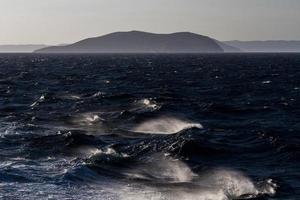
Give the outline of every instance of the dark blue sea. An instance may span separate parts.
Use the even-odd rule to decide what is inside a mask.
[[[300,200],[300,54],[244,54],[136,55],[54,55],[32,54],[0,54],[0,199],[18,199],[22,200],[43,199],[144,200],[229,200],[240,199],[275,200]]]

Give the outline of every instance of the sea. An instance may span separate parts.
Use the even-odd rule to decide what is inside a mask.
[[[109,200],[238,200],[246,199],[265,200],[300,200],[300,54],[279,53],[275,54],[252,53],[236,54],[36,54],[0,54],[0,200],[66,199]]]

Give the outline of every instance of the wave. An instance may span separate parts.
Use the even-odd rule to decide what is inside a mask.
[[[110,147],[103,148],[101,149],[93,147],[89,147],[83,148],[82,147],[77,151],[79,152],[86,155],[86,158],[91,159],[95,158],[96,157],[107,156],[111,156],[123,158],[129,157],[130,156],[125,153],[120,153],[118,152],[114,149]]]
[[[174,159],[165,155],[157,154],[151,155],[151,160],[144,163],[139,164],[131,169],[124,174],[131,179],[140,179],[157,182],[162,183],[180,183],[189,182],[193,180],[196,176],[188,166],[183,162],[177,159]]]
[[[80,95],[72,94],[63,94],[58,96],[60,97],[58,98],[65,100],[80,100],[82,97]]]
[[[17,135],[20,133],[17,131],[18,127],[17,123],[13,122],[15,123],[3,123],[3,121],[0,125],[0,138],[3,138],[9,135]]]
[[[78,125],[88,125],[101,124],[104,119],[100,117],[98,113],[94,113],[90,112],[92,113],[86,113],[78,115],[80,116],[74,117],[74,119],[72,121],[73,124]]]
[[[249,177],[238,171],[227,169],[216,169],[209,172],[202,176],[201,177],[201,183],[208,185],[213,188],[222,189],[226,195],[229,199],[245,199],[254,198],[261,195],[274,195],[276,191],[277,185],[271,179],[258,183],[253,182]]]
[[[213,191],[215,190],[207,191],[195,190],[186,188],[184,189],[178,190],[170,188],[168,190],[167,188],[165,192],[160,192],[155,189],[150,187],[146,187],[141,189],[136,189],[128,186],[121,189],[122,193],[119,199],[124,200],[137,200],[141,199],[148,200],[228,200],[228,199],[224,193],[220,190],[221,191]]]
[[[45,95],[41,95],[38,99],[31,104],[30,107],[35,107],[35,106],[40,104],[38,103],[40,103],[46,100],[44,99],[46,98]]]
[[[132,108],[127,111],[134,113],[138,113],[151,112],[159,110],[161,107],[162,106],[153,100],[154,99],[149,98],[151,99],[143,98],[145,99],[137,100],[133,103],[133,108]]]
[[[143,133],[154,134],[174,134],[187,129],[194,128],[202,129],[204,127],[199,123],[191,122],[186,120],[182,120],[174,117],[159,117],[159,118],[147,120],[138,125],[131,130],[133,132]]]
[[[157,155],[153,155],[149,161],[141,165],[135,167],[128,172],[125,173],[129,179],[139,181],[139,185],[131,184],[131,188],[127,187],[123,188],[127,191],[122,193],[121,199],[127,200],[132,199],[150,199],[195,200],[216,200],[251,199],[266,195],[273,196],[276,192],[277,185],[270,179],[255,183],[249,177],[238,171],[229,169],[218,169],[205,171],[198,174],[192,171],[189,166],[180,160],[171,158],[159,154]]]

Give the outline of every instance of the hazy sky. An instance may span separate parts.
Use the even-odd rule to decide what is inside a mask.
[[[0,44],[22,44],[31,43],[35,44],[42,43],[51,44],[68,43],[77,41],[84,38],[102,35],[110,32],[119,31],[140,30],[161,33],[167,33],[181,31],[189,31],[213,37],[220,40],[230,40],[234,39],[245,40],[285,39],[290,40],[300,40],[300,0],[0,0]]]

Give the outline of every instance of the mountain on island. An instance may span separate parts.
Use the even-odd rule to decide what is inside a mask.
[[[279,40],[259,41],[241,41],[236,40],[232,41],[226,41],[221,43],[226,44],[230,46],[235,47],[239,49],[243,52],[300,52],[300,41],[291,41]]]
[[[136,31],[132,31],[128,32],[117,32],[98,37],[85,39],[70,45],[62,46],[55,46],[43,48],[34,52],[39,53],[221,53],[225,51],[220,44],[221,42],[215,40],[209,37],[200,35],[194,33],[186,32],[180,32],[168,34],[159,34]],[[230,48],[229,45],[224,44],[224,46]]]

